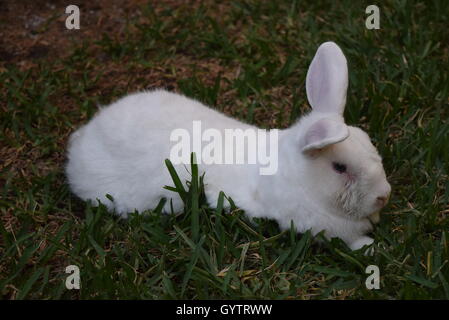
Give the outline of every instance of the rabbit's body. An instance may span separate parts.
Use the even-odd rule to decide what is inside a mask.
[[[171,198],[175,210],[182,210],[182,202],[174,193],[161,187],[174,184],[163,161],[170,157],[170,149],[174,146],[170,142],[170,135],[173,130],[182,128],[192,133],[192,122],[200,119],[203,129],[212,128],[218,129],[241,128],[246,129],[254,127],[230,118],[187,97],[162,90],[129,95],[103,109],[86,125],[73,134],[70,140],[69,157],[67,172],[71,186],[74,192],[83,199],[98,199],[116,212],[124,216],[135,209],[142,211],[155,207],[162,197]],[[232,165],[208,165],[205,181],[208,185],[207,192],[218,195],[219,191],[226,190],[228,185],[232,185],[232,189],[244,193],[250,180],[249,176],[256,166]],[[191,180],[185,166],[180,164],[175,167],[182,180]],[[106,194],[113,195],[113,202],[106,198]],[[238,200],[239,192],[234,192]],[[235,176],[232,181],[227,179]],[[170,207],[167,201],[166,208]]]
[[[324,230],[327,237],[340,237],[354,250],[372,242],[371,238],[363,235],[372,228],[370,218],[384,205],[391,189],[386,180],[380,158],[366,133],[357,128],[346,126],[342,117],[346,95],[347,79],[345,84],[346,60],[337,46],[328,42],[317,54],[309,70],[307,82],[307,93],[314,110],[293,126],[279,132],[279,160],[277,173],[270,175],[260,175],[260,164],[199,164],[200,174],[205,173],[204,179],[206,196],[209,203],[215,205],[221,190],[251,217],[263,217],[275,219],[283,229],[290,227],[292,220],[299,233],[311,229],[314,234]],[[258,129],[252,126],[230,118],[187,97],[161,90],[130,95],[104,108],[86,125],[74,133],[70,139],[67,174],[71,188],[82,199],[99,200],[124,217],[135,209],[140,211],[155,208],[162,198],[171,199],[175,211],[181,211],[183,204],[176,194],[162,187],[173,183],[163,161],[170,157],[171,148],[170,135],[174,130],[182,128],[192,133],[192,122],[201,120],[202,130],[212,128],[223,132],[227,129]],[[175,168],[182,181],[191,180],[185,165],[179,164]],[[329,64],[335,60],[337,67],[329,69]],[[335,86],[329,84],[336,79],[341,82]],[[114,198],[113,202],[106,198],[106,193]],[[169,200],[165,208],[169,212]]]

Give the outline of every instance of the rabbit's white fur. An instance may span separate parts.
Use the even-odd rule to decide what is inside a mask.
[[[282,228],[289,228],[292,220],[299,233],[311,229],[314,234],[324,230],[327,237],[340,237],[353,249],[358,249],[374,241],[365,235],[371,228],[370,218],[378,219],[377,213],[385,203],[390,191],[390,186],[386,180],[380,157],[366,133],[359,129],[345,125],[343,117],[347,87],[347,72],[346,59],[338,46],[331,41],[320,45],[307,74],[306,86],[308,99],[314,110],[303,117],[293,126],[279,132],[279,164],[277,173],[273,175],[259,175],[259,165],[199,165],[200,174],[205,173],[204,181],[207,200],[212,205],[216,204],[219,192],[223,191],[251,217],[265,217],[275,219]],[[191,132],[193,120],[201,120],[203,129],[212,128],[220,130],[257,128],[228,117],[184,96],[160,90],[129,95],[104,108],[88,123],[72,134],[70,138],[66,171],[71,189],[82,199],[99,200],[124,217],[136,209],[140,211],[154,208],[163,197],[171,200],[175,211],[182,211],[182,202],[174,193],[162,188],[173,183],[163,162],[170,154],[170,134],[175,129],[183,128]],[[183,182],[191,178],[185,165],[174,166]],[[340,173],[335,170],[334,163],[346,164],[347,172]],[[106,194],[112,195],[114,202],[106,198]]]

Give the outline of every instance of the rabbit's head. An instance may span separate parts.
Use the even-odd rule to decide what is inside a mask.
[[[343,117],[348,81],[348,73],[346,59],[340,48],[334,42],[326,42],[320,46],[308,70],[306,81],[306,87],[308,100],[313,110],[301,120],[298,126],[299,130],[295,134],[297,138],[299,133],[299,150],[302,154],[304,161],[301,174],[307,182],[307,186],[320,203],[324,204],[333,212],[337,212],[351,219],[359,219],[374,215],[387,203],[391,189],[390,185],[387,181],[381,158],[365,132],[358,128],[346,125]]]

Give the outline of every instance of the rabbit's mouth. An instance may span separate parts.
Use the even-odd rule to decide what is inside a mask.
[[[360,190],[359,186],[355,183],[347,183],[342,191],[337,196],[335,200],[337,208],[340,208],[342,214],[346,217],[354,220],[358,220],[366,218],[369,218],[372,223],[375,224],[379,222],[379,210],[373,212],[371,208],[367,208],[365,204],[366,204],[368,196],[362,192]]]
[[[380,211],[377,211],[373,213],[368,217],[372,224],[378,224],[380,221]]]

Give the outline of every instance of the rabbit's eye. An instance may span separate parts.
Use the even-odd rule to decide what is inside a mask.
[[[347,169],[346,165],[344,164],[339,163],[335,162],[332,163],[332,164],[335,171],[336,171],[341,174],[341,173],[345,173]]]

